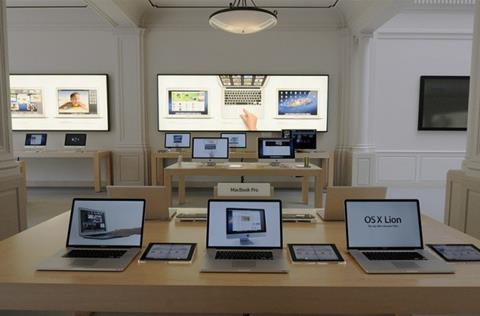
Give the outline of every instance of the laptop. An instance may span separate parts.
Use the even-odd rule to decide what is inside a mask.
[[[259,273],[288,273],[288,267],[283,251],[282,230],[282,208],[280,200],[209,200],[207,212],[207,249],[201,272],[236,272]]]
[[[168,221],[176,214],[176,210],[170,207],[170,196],[166,187],[164,186],[107,186],[107,192],[109,197],[114,198],[143,199],[145,200],[145,220],[163,220]]]
[[[358,186],[354,187],[350,186],[328,186],[327,190],[325,208],[318,211],[317,214],[325,221],[345,221],[345,200],[350,199],[385,199],[387,190],[387,187]]]
[[[45,133],[27,133],[25,137],[25,149],[30,150],[41,150],[46,149],[47,141],[47,134]]]
[[[347,250],[365,272],[374,274],[421,273],[454,273],[453,268],[427,250],[423,246],[421,218],[418,200],[345,200],[345,209]]]
[[[145,200],[109,199],[73,199],[67,238],[66,247],[40,264],[36,270],[79,271],[123,271],[140,251],[142,246],[145,206]]]
[[[69,149],[83,150],[86,148],[86,144],[87,134],[74,134],[68,133],[65,136],[64,148]]]

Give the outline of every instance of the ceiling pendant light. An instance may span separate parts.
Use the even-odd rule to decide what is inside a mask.
[[[222,30],[227,32],[239,34],[249,34],[254,33],[274,27],[277,23],[277,11],[271,11],[257,7],[254,1],[250,0],[253,6],[247,6],[247,0],[236,0],[232,3],[230,3],[229,8],[224,9],[214,12],[209,18],[209,24],[214,28]]]

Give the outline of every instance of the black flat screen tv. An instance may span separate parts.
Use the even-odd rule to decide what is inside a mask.
[[[418,130],[466,130],[467,125],[469,90],[469,76],[421,76],[420,81],[420,94],[419,107]]]

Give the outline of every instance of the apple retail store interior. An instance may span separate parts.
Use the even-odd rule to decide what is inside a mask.
[[[408,315],[480,315],[480,71],[480,0],[0,0],[0,316],[139,316]]]

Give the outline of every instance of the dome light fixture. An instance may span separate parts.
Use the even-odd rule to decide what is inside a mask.
[[[236,0],[232,3],[230,3],[228,8],[217,11],[210,15],[209,20],[209,24],[214,28],[228,32],[238,34],[250,34],[265,30],[274,27],[277,23],[277,11],[271,11],[257,7],[254,1],[250,0],[252,6],[247,5],[247,0]]]

